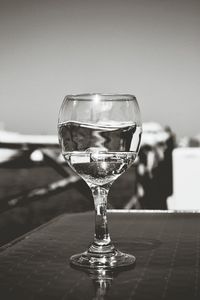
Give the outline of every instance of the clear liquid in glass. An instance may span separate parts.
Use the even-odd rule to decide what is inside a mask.
[[[141,127],[133,123],[112,123],[100,125],[89,124],[85,124],[77,122],[66,122],[58,125],[59,140],[62,148],[63,155],[71,167],[75,171],[90,185],[97,185],[101,186],[112,182],[118,178],[124,171],[132,165],[138,152],[141,138]]]

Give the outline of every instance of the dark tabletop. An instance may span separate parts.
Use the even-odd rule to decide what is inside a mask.
[[[94,220],[93,213],[69,214],[63,215],[12,243],[0,249],[0,299],[4,300],[9,299],[40,299],[44,300],[49,299],[152,299],[182,299],[200,299],[200,213],[164,213],[126,212],[119,213],[113,212],[108,214],[110,233],[115,246],[122,251],[135,255],[137,259],[135,268],[118,273],[108,273],[98,279],[95,274],[90,274],[70,268],[69,257],[73,254],[81,252],[87,248],[93,238]]]

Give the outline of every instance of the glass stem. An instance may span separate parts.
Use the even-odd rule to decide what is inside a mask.
[[[110,236],[108,230],[106,211],[107,207],[107,198],[109,190],[109,186],[107,187],[96,186],[91,188],[94,200],[95,212],[95,230],[94,241],[91,247],[90,246],[90,251],[95,252],[108,252],[113,251],[114,248],[111,242]]]

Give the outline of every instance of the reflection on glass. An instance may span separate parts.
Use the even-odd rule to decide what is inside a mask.
[[[103,300],[107,299],[107,296],[115,278],[120,274],[131,269],[134,269],[135,265],[132,265],[127,268],[121,269],[115,269],[117,270],[109,269],[109,270],[104,268],[94,269],[81,269],[81,271],[82,271],[87,274],[92,281],[94,289],[94,296],[91,300]],[[71,264],[72,269],[80,270],[80,269],[75,266]]]
[[[100,269],[96,269],[91,270],[91,268],[87,273],[92,280],[95,291],[95,298],[94,296],[93,300],[102,300],[106,299],[106,296],[112,284],[114,277],[118,276],[117,275],[117,274],[110,270]]]

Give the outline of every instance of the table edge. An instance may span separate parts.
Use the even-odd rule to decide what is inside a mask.
[[[56,222],[56,221],[64,216],[68,216],[68,217],[80,214],[83,214],[94,213],[94,211],[85,211],[83,212],[74,212],[64,213],[57,216],[45,223],[31,230],[11,241],[1,246],[0,247],[0,253],[11,247],[21,241],[27,238],[32,234],[38,231],[52,223]],[[124,209],[108,209],[107,212],[113,214],[117,213],[138,214],[187,214],[200,214],[200,210],[144,210]]]

